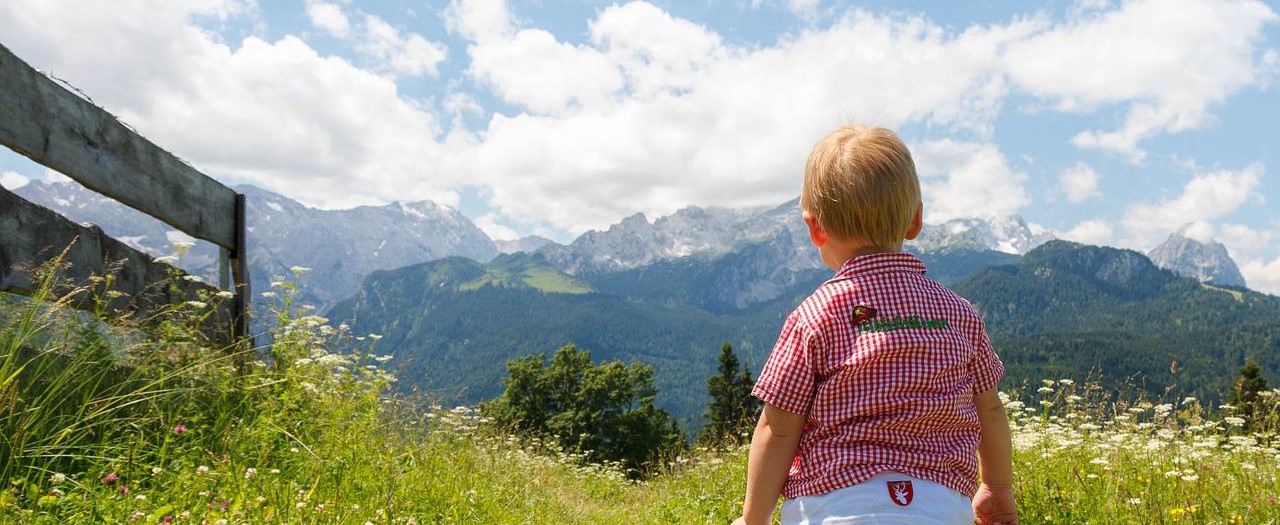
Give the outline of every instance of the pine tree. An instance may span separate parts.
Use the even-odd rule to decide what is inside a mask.
[[[760,408],[760,402],[751,395],[754,382],[745,366],[740,368],[739,362],[730,344],[726,342],[722,347],[718,369],[719,374],[708,379],[708,392],[711,398],[706,414],[707,425],[700,436],[700,441],[704,444],[715,446],[726,445],[738,446],[746,441],[745,434],[752,426]]]
[[[1250,359],[1239,371],[1238,375],[1230,394],[1229,403],[1237,408],[1241,416],[1252,425],[1256,423],[1255,417],[1260,400],[1259,394],[1267,390],[1268,386],[1266,379],[1262,376],[1260,366]]]

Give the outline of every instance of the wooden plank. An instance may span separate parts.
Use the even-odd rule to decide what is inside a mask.
[[[29,295],[38,287],[34,270],[66,250],[65,265],[61,277],[74,284],[83,284],[94,276],[115,275],[111,289],[125,294],[117,297],[104,297],[107,313],[116,316],[127,313],[138,319],[161,320],[156,314],[171,305],[193,300],[207,301],[213,310],[202,326],[202,331],[215,345],[226,346],[234,340],[231,327],[237,301],[213,299],[219,290],[203,283],[185,280],[182,271],[165,264],[106,235],[99,227],[79,225],[48,209],[27,201],[0,187],[0,258],[0,291]],[[82,294],[72,304],[78,308],[91,309],[97,306],[93,298]]]
[[[235,192],[202,173],[130,129],[109,113],[77,95],[28,65],[0,44],[0,144],[70,177],[91,189],[157,218],[188,234],[230,249],[236,249]]]

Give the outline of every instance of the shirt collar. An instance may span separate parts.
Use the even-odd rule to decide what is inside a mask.
[[[846,261],[840,270],[833,278],[837,279],[893,271],[906,271],[925,274],[926,269],[924,265],[915,255],[905,252],[884,252],[861,255]]]

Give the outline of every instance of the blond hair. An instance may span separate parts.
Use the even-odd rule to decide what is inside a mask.
[[[834,131],[816,144],[807,159],[801,201],[802,208],[815,218],[830,235],[843,239],[863,239],[878,247],[890,247],[902,242],[921,201],[918,178],[910,152],[896,134],[889,130],[860,125],[846,125]]]

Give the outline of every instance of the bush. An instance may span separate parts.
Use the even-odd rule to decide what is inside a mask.
[[[589,352],[571,344],[557,350],[549,364],[544,364],[545,356],[531,356],[509,361],[504,393],[496,399],[481,405],[482,413],[499,425],[524,433],[551,438],[562,447],[581,454],[589,461],[600,463],[619,462],[630,477],[641,477],[654,471],[664,456],[674,455],[683,448],[684,439],[671,416],[653,405],[655,393],[652,368],[639,362],[626,365],[616,361],[593,366]]]

